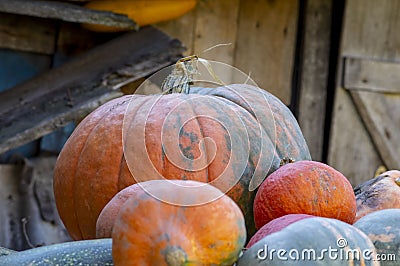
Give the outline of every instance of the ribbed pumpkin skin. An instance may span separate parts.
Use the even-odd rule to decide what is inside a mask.
[[[254,201],[254,216],[256,227],[260,228],[267,223],[274,219],[287,214],[308,214],[318,216],[338,219],[351,224],[354,222],[356,213],[356,201],[352,186],[345,176],[333,168],[325,164],[314,161],[298,161],[293,163],[289,163],[283,166],[269,176],[260,187]]]
[[[97,220],[96,225],[96,238],[111,238],[112,234],[112,229],[116,218],[122,206],[129,198],[131,196],[138,193],[143,193],[142,186],[149,182],[142,182],[140,186],[138,183],[129,186],[123,189],[116,194],[107,204],[102,210]]]
[[[380,257],[380,261],[381,265],[399,265],[400,251],[400,209],[384,209],[366,215],[353,224],[354,226],[364,232],[373,242]]]
[[[278,232],[267,236],[245,251],[236,264],[238,266],[271,265],[336,265],[340,266],[347,265],[380,265],[379,262],[372,259],[376,252],[375,248],[372,242],[362,231],[351,225],[335,219],[319,217],[300,220],[290,225]],[[372,252],[370,254],[366,254],[365,258],[361,253],[359,259],[346,259],[352,255],[344,250],[356,250]],[[277,254],[280,249],[286,250],[286,254],[281,254],[282,258],[286,256],[287,260],[280,259]],[[348,243],[345,247],[338,246],[338,243],[343,243],[343,239]],[[336,252],[331,250],[332,256],[329,255],[329,248],[338,250]],[[315,256],[311,253],[307,253],[311,250],[315,251]],[[271,258],[270,252],[274,249],[275,250]],[[267,250],[267,253],[263,252],[258,250]],[[298,251],[298,255],[294,252],[292,250]]]
[[[217,199],[206,204],[195,206],[179,206],[166,203],[155,198],[151,194],[144,191],[132,194],[127,201],[123,204],[115,221],[112,233],[113,244],[112,249],[113,259],[116,266],[123,265],[156,265],[160,266],[199,265],[232,265],[237,259],[246,241],[246,231],[243,214],[235,202],[213,186],[206,184],[203,190],[196,193],[184,190],[165,189],[165,180],[154,180],[145,182],[148,189],[154,192],[170,193],[171,197],[188,202],[199,199],[217,195]],[[172,180],[171,182],[180,186],[200,186],[200,182],[188,180]]]
[[[189,158],[196,158],[201,155],[199,147],[200,140],[206,137],[213,139],[217,146],[217,154],[212,163],[202,170],[189,171],[177,167],[164,155],[161,140],[161,130],[169,111],[184,101],[193,98],[193,105],[183,112],[196,114],[196,110],[207,110],[209,117],[221,117],[228,106],[234,109],[241,118],[245,126],[245,131],[237,129],[237,134],[253,141],[237,143],[243,151],[249,150],[248,162],[240,180],[228,193],[240,207],[245,216],[249,236],[255,233],[253,214],[253,202],[256,191],[249,191],[249,184],[260,158],[260,142],[254,141],[261,138],[265,148],[261,156],[271,158],[273,164],[259,163],[259,173],[269,174],[276,170],[284,157],[296,160],[311,160],[309,151],[296,120],[288,108],[274,96],[262,90],[270,106],[275,120],[264,123],[260,129],[251,109],[257,109],[261,113],[271,113],[270,109],[255,91],[255,87],[247,85],[230,85],[233,87],[212,88],[194,88],[189,95],[181,94],[161,95],[139,96],[141,95],[126,96],[113,100],[95,110],[84,119],[69,138],[58,158],[54,175],[54,188],[56,203],[60,216],[73,239],[90,239],[96,236],[96,221],[102,209],[113,196],[123,188],[136,182],[129,170],[124,157],[122,139],[122,129],[125,112],[130,101],[134,99],[135,103],[129,114],[133,128],[138,115],[147,112],[142,109],[159,99],[152,109],[146,122],[146,145],[150,159],[157,170],[166,178],[185,179],[209,182],[218,177],[223,171],[238,172],[234,163],[230,169],[226,169],[231,155],[231,143],[228,142],[230,135],[225,128],[210,119],[198,118],[185,125],[179,140],[181,147],[177,151],[181,151]],[[216,104],[198,106],[196,97],[216,98],[221,100]],[[249,102],[245,102],[233,89],[238,90]],[[231,128],[241,128],[236,122],[232,122]],[[143,178],[147,172],[143,170],[137,178]],[[132,141],[144,141],[139,138]],[[174,117],[177,121],[180,117]]]
[[[396,208],[400,208],[400,171],[396,170],[393,170],[382,173],[382,174],[355,187],[354,190],[356,196],[357,208],[356,220],[358,220],[364,216],[370,213],[381,210],[385,209]]]
[[[246,246],[246,248],[249,248],[257,242],[266,236],[279,231],[291,224],[298,221],[303,219],[315,217],[315,216],[304,214],[289,214],[282,216],[275,219],[269,222],[263,226],[255,233]]]

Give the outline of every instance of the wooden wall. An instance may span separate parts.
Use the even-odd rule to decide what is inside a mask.
[[[184,42],[188,48],[186,55],[196,54],[201,57],[233,65],[251,76],[258,85],[279,97],[285,104],[289,105],[292,91],[291,86],[296,41],[299,0],[293,0],[277,1],[257,0],[252,1],[226,0],[216,1],[199,1],[196,9],[177,20],[156,25],[161,29]],[[208,51],[204,51],[218,44],[230,44],[225,46],[220,46]]]

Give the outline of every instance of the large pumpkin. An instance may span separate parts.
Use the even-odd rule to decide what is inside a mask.
[[[399,265],[400,251],[400,209],[384,209],[370,213],[364,216],[354,223],[354,226],[364,232],[373,242],[378,254],[377,260],[381,262],[381,265]]]
[[[372,241],[361,231],[355,227],[339,220],[330,218],[318,217],[301,220],[291,224],[278,232],[271,234],[263,238],[245,251],[236,264],[238,266],[268,265],[272,266],[279,265],[336,265],[340,266],[349,265],[371,265],[380,266],[379,261],[375,260],[377,253]]]
[[[77,127],[64,146],[57,160],[54,176],[54,190],[57,207],[61,218],[73,239],[86,239],[95,238],[96,221],[102,209],[117,192],[139,180],[155,179],[154,172],[168,179],[187,179],[213,183],[225,192],[223,186],[230,188],[227,192],[238,204],[245,215],[249,236],[255,232],[252,204],[255,196],[254,190],[264,177],[276,170],[283,159],[306,160],[311,159],[306,143],[296,120],[288,108],[277,98],[265,91],[250,85],[236,84],[217,88],[192,88],[190,94],[174,93],[167,95],[128,95],[110,101],[89,114]],[[175,137],[166,139],[162,133],[175,132]],[[184,167],[179,167],[175,160],[188,161]],[[175,140],[175,146],[168,146],[163,141]],[[134,152],[139,146],[145,146],[146,151]],[[196,117],[183,124],[181,122],[189,116]],[[146,161],[151,161],[151,167],[146,167]],[[217,178],[222,175],[226,176],[224,180]],[[225,121],[223,126],[216,121]],[[123,127],[125,142],[123,143]]]
[[[206,183],[188,180],[153,180],[145,182],[147,188],[134,192],[125,202],[120,209],[115,221],[112,233],[113,244],[112,250],[114,265],[152,265],[163,266],[198,265],[232,265],[237,260],[246,240],[246,231],[243,214],[235,202],[216,188]],[[164,202],[153,196],[162,194],[167,195],[169,202],[181,202],[183,205],[176,205]],[[196,204],[212,197],[216,200],[203,204]]]
[[[396,170],[390,170],[392,171],[387,171],[371,179],[360,184],[354,188],[354,192],[356,196],[357,208],[356,221],[368,214],[377,211],[384,209],[400,208],[400,171]]]
[[[287,214],[306,214],[338,219],[351,224],[354,222],[356,214],[356,201],[352,186],[346,177],[338,171],[328,165],[314,161],[297,161],[283,166],[269,176],[262,184],[257,192],[254,202],[254,217],[257,228],[261,227],[272,220]]]

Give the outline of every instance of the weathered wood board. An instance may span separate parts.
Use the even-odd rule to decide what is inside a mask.
[[[54,53],[56,38],[56,23],[50,23],[47,19],[35,18],[19,15],[9,14],[0,12],[0,48],[5,48],[13,50],[31,52],[42,54],[50,55]]]
[[[344,58],[344,86],[351,90],[361,90],[386,93],[400,93],[400,77],[399,79],[400,71],[400,62],[398,63],[389,62],[355,58]]]
[[[326,109],[328,81],[329,63],[332,11],[332,0],[311,0],[306,1],[305,12],[305,18],[302,49],[302,56],[300,64],[300,88],[298,103],[298,121],[308,145],[313,159],[318,161],[322,160],[324,144],[324,133]]]
[[[399,92],[400,74],[400,38],[398,31],[400,24],[400,2],[395,0],[376,1],[370,0],[347,0],[344,17],[343,34],[340,53],[338,79],[337,83],[339,87],[336,94],[332,125],[329,158],[328,162],[346,175],[353,175],[351,181],[357,183],[370,179],[378,166],[382,165],[389,169],[400,169],[400,164],[397,159],[400,155],[399,137],[400,125],[400,96]],[[355,151],[360,154],[362,160],[355,160],[353,156]],[[343,112],[343,110],[354,110],[351,112]]]
[[[400,62],[400,34],[398,34],[400,26],[400,1],[396,0],[385,0],[381,1],[365,0],[347,0],[344,21],[342,48],[342,55],[352,57],[372,59],[383,61]]]
[[[363,122],[360,118],[357,109],[354,105],[351,97],[346,89],[338,87],[336,92],[334,108],[334,114],[332,127],[330,137],[330,141],[328,159],[328,164],[340,171],[347,177],[353,186],[357,185],[373,177],[375,171],[379,166],[383,164],[378,153],[377,153],[374,145],[371,141],[370,136]]]
[[[290,104],[292,89],[292,78],[297,29],[297,25],[299,0],[273,1],[255,0],[257,1],[240,1],[237,35],[238,37],[234,56],[235,60],[235,66],[251,76],[259,86],[275,95],[283,101],[286,105]]]

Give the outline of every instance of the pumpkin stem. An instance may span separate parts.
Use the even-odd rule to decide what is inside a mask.
[[[183,266],[186,264],[187,260],[187,256],[183,249],[182,248],[174,246],[175,247],[168,247],[165,253],[165,260],[168,266]]]
[[[163,82],[161,86],[162,94],[181,93],[189,94],[190,86],[193,85],[193,76],[198,73],[198,62],[202,63],[206,68],[215,81],[222,85],[226,84],[217,76],[208,60],[199,57],[195,55],[191,56],[185,57],[177,61],[171,73],[166,78]]]
[[[282,167],[282,166],[290,163],[294,163],[295,161],[296,160],[290,157],[284,157],[280,162],[280,167]]]

